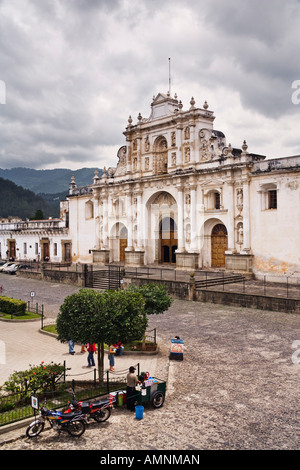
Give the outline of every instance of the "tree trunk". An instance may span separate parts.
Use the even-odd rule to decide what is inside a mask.
[[[142,346],[142,351],[145,351],[146,349],[146,334],[143,335]]]
[[[97,351],[98,369],[99,384],[102,385],[104,380],[104,343],[100,343],[102,344],[98,344]]]

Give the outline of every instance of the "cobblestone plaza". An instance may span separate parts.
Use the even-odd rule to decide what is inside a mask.
[[[137,420],[133,413],[122,408],[116,408],[107,422],[101,424],[91,423],[82,437],[76,440],[62,434],[58,437],[54,431],[44,432],[38,439],[30,440],[24,437],[24,428],[0,434],[0,450],[79,450],[178,450],[299,449],[299,396],[300,388],[298,356],[296,341],[300,340],[300,317],[296,315],[195,302],[175,300],[167,313],[149,318],[149,328],[157,328],[159,354],[151,358],[149,365],[151,374],[167,380],[167,391],[165,405],[159,410],[145,407],[143,420]],[[6,343],[8,356],[15,354],[25,361],[35,356],[38,364],[40,357],[38,350],[42,342],[48,355],[45,360],[56,359],[60,353],[63,361],[67,346],[38,332],[39,324],[30,327],[31,341],[22,342],[22,333],[27,334],[27,327],[15,324],[13,331],[9,323],[1,322],[0,339]],[[27,300],[31,290],[35,291],[37,301],[44,304],[46,316],[53,320],[64,297],[78,289],[73,287],[1,275],[4,295]],[[168,361],[170,338],[177,334],[184,339],[184,361]],[[85,361],[79,353],[71,358],[77,363]],[[7,373],[5,364],[0,366],[0,371]],[[14,364],[14,370],[18,369],[18,359]],[[129,362],[125,355],[123,366]],[[117,367],[123,367],[120,361]],[[138,358],[133,362],[143,361]]]

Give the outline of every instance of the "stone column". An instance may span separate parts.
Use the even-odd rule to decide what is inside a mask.
[[[240,253],[249,254],[250,252],[250,211],[249,190],[249,182],[250,181],[247,180],[243,181],[243,228],[244,244],[243,249]]]
[[[182,126],[180,122],[177,126],[176,131],[176,141],[177,147],[176,162],[176,166],[180,168],[182,167],[183,163],[182,147]]]
[[[103,249],[106,250],[108,249],[108,196],[106,192],[103,196]]]
[[[127,167],[126,172],[127,174],[131,174],[132,170],[132,141],[128,139],[127,142],[127,158],[126,165]]]
[[[228,234],[228,248],[226,252],[226,253],[230,254],[235,252],[234,231],[234,190],[233,182],[229,181],[231,182],[227,182],[227,189],[228,187],[227,195],[228,195],[227,199],[228,219],[227,228]]]
[[[100,249],[100,237],[99,210],[99,191],[95,191],[94,202],[94,218],[95,238],[95,247],[96,249]]]
[[[195,126],[194,122],[193,122],[189,124],[190,130],[190,163],[193,165],[195,165]]]
[[[184,215],[184,209],[183,192],[183,188],[180,184],[177,188],[178,190],[177,204],[178,214],[178,251],[183,253],[185,244],[184,243],[184,229],[183,225]]]
[[[191,201],[191,244],[190,246],[191,250],[189,251],[195,252],[197,249],[197,222],[196,217],[197,219],[196,200],[196,186],[194,183],[191,187],[190,191]]]
[[[138,134],[137,139],[137,164],[136,171],[139,177],[141,174],[141,163],[142,145],[142,138],[140,134]]]
[[[142,197],[141,192],[136,193],[137,201],[137,250],[139,251],[143,249],[144,233],[143,234],[144,228],[144,223],[145,211],[143,207],[142,206]]]
[[[127,251],[132,251],[133,249],[133,233],[132,214],[132,202],[133,204],[132,198],[132,194],[131,192],[127,192],[127,224],[128,240],[128,244],[126,249],[124,250]]]

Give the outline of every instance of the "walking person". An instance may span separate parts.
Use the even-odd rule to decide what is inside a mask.
[[[96,353],[96,348],[95,343],[88,343],[87,346],[87,350],[89,354],[88,355],[88,367],[90,367],[95,366],[94,355],[95,351]]]
[[[75,354],[74,347],[74,342],[73,340],[69,340],[68,342],[69,350],[69,354],[73,355]]]
[[[110,369],[108,370],[113,371],[114,371],[115,359],[116,347],[115,349],[114,345],[110,345],[109,349],[109,353],[108,357],[109,361]]]

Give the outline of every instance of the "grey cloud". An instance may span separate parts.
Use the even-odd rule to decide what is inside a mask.
[[[291,103],[291,82],[300,78],[297,60],[299,39],[299,3],[292,0],[253,1],[189,0],[119,0],[75,0],[71,1],[33,0],[4,0],[0,6],[0,79],[5,81],[7,92],[6,105],[0,107],[1,142],[0,147],[0,165],[24,161],[32,167],[69,161],[97,161],[107,154],[107,146],[121,146],[124,142],[122,133],[126,126],[129,113],[135,119],[140,111],[144,117],[149,117],[152,95],[161,91],[166,93],[168,86],[168,57],[172,57],[172,91],[184,94],[186,100],[202,87],[217,93],[221,86],[227,93],[238,92],[244,108],[274,119],[297,114],[299,109]],[[117,163],[114,154],[106,166]]]

